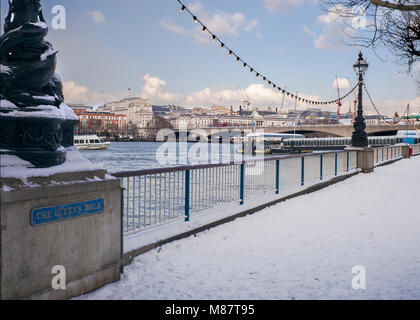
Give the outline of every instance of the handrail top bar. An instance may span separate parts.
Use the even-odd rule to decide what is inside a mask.
[[[260,161],[269,161],[282,160],[296,158],[309,157],[322,155],[329,154],[334,154],[350,152],[355,152],[358,150],[339,150],[335,151],[327,151],[320,153],[311,153],[301,154],[282,156],[275,156],[267,158],[265,157],[261,159],[249,159],[240,161],[236,161],[224,162],[212,164],[187,165],[159,168],[151,169],[147,169],[132,171],[126,171],[113,173],[109,173],[113,176],[117,178],[121,178],[137,176],[143,176],[164,173],[180,172],[189,170],[193,170],[206,169],[236,165],[259,162]]]

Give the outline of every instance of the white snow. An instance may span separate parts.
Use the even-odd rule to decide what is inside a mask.
[[[281,187],[278,195],[269,192],[254,197],[250,199],[245,199],[244,205],[239,205],[239,200],[221,206],[198,212],[192,212],[190,221],[186,224],[184,215],[159,226],[154,226],[136,233],[135,231],[131,234],[126,235],[124,239],[124,253],[129,253],[145,246],[166,240],[170,238],[189,231],[197,229],[204,226],[245,211],[250,210],[285,197],[302,191],[307,188],[320,183],[319,179],[307,182],[302,187],[300,184],[285,186]],[[349,170],[349,172],[343,172],[337,176],[354,173],[360,169],[355,170]],[[324,177],[324,182],[330,180],[336,176]]]
[[[30,112],[17,110],[14,110],[8,113],[2,114],[2,117],[20,117],[43,118],[55,118],[69,120],[78,120],[78,117],[74,113],[72,109],[66,105],[67,104],[62,103],[59,108],[49,105],[33,106],[34,110],[36,108],[37,111]],[[1,100],[1,107],[4,108],[8,107],[9,108],[15,106],[15,105],[6,100]],[[45,98],[45,96],[41,98]]]
[[[53,101],[51,102],[55,101],[55,98],[53,96],[49,96],[45,95],[43,96],[33,96],[34,99],[42,99],[50,101]]]
[[[71,147],[67,149],[66,161],[61,165],[49,168],[33,168],[33,165],[28,162],[23,160],[16,156],[0,154],[0,176],[3,178],[13,178],[18,179],[29,185],[27,182],[29,177],[47,177],[55,174],[72,172],[85,171],[104,170],[101,165],[92,163],[82,156],[77,147]],[[106,179],[110,179],[109,175]]]
[[[37,26],[41,28],[47,28],[47,24],[45,22],[39,21],[37,22],[28,22],[29,25],[32,25]]]
[[[12,70],[12,68],[4,65],[0,64],[0,73],[9,74]]]
[[[185,239],[171,243],[136,258],[125,270],[121,280],[80,298],[85,299],[420,299],[420,208],[418,204],[420,173],[420,157],[402,160],[391,165],[377,168],[373,174],[360,174],[345,181],[311,194],[292,199],[259,212]],[[357,265],[366,267],[366,290],[356,290],[352,288],[352,268]]]
[[[44,61],[50,56],[57,53],[57,51],[51,48],[47,50],[40,56],[40,60],[43,61]]]
[[[9,187],[6,185],[5,184],[2,188],[2,191],[5,192],[9,192],[14,190],[14,189]]]
[[[11,109],[18,109],[18,107],[16,105],[9,101],[8,100],[0,99],[0,108]],[[3,117],[3,114],[2,115]]]

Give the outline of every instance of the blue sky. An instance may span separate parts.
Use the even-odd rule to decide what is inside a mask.
[[[43,0],[44,14],[50,27],[53,16],[51,10],[54,5],[63,5],[66,9],[66,30],[50,30],[48,38],[59,52],[57,70],[63,79],[67,102],[98,105],[106,101],[128,97],[128,88],[132,88],[132,94],[146,97],[154,104],[181,104],[188,107],[218,104],[238,107],[242,99],[240,88],[244,89],[255,107],[279,107],[282,97],[267,87],[239,65],[226,52],[207,40],[187,13],[179,13],[180,6],[176,0],[159,0],[155,1],[137,0],[73,0],[69,1]],[[337,93],[333,86],[336,75],[341,79],[342,91],[346,91],[346,76],[353,84],[357,81],[351,65],[356,61],[359,48],[344,45],[342,39],[341,22],[320,9],[316,0],[194,0],[185,2],[229,47],[233,49],[247,62],[280,86],[294,92],[298,91],[306,97],[324,100],[337,99]],[[389,113],[393,111],[403,112],[407,102],[420,107],[413,78],[405,74],[405,67],[397,64],[394,57],[384,50],[379,51],[382,61],[375,56],[371,49],[362,49],[370,65],[366,79],[367,85],[380,108]],[[8,6],[6,0],[0,0],[2,22]],[[285,108],[291,108],[295,102],[286,99]],[[343,107],[348,110],[349,102],[345,102]]]

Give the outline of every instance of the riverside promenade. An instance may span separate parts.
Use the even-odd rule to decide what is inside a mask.
[[[418,200],[420,188],[420,157],[415,157],[377,168],[374,173],[354,176],[347,180],[313,193],[295,198],[188,238],[170,243],[137,257],[125,270],[120,281],[81,297],[78,299],[420,299],[420,208]],[[356,275],[351,272],[354,266],[363,266],[366,272],[366,289],[354,289],[351,282]]]

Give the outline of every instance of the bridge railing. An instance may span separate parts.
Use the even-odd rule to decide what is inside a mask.
[[[149,228],[177,220],[184,220],[188,221],[201,212],[211,209],[224,207],[237,204],[242,205],[250,200],[270,196],[274,196],[289,187],[306,185],[351,171],[358,167],[358,151],[335,151],[329,152],[274,157],[256,158],[239,162],[187,166],[114,173],[115,177],[121,178],[124,191],[123,211],[124,217],[124,231],[125,235],[136,233]]]
[[[376,148],[374,148],[374,155],[375,165],[378,165],[385,162],[398,159],[403,157],[403,146],[397,146],[387,146]]]
[[[420,153],[420,144],[416,144],[412,146],[413,150],[413,155],[419,155]]]

